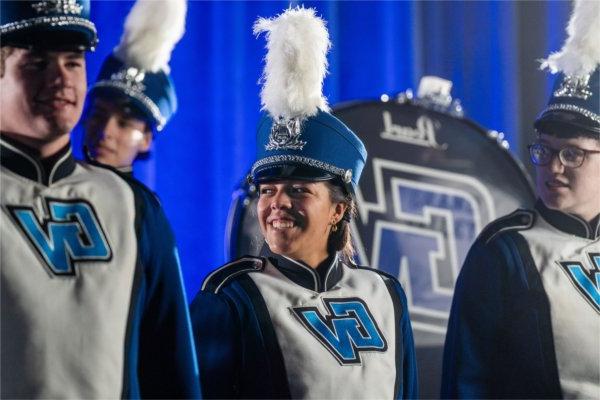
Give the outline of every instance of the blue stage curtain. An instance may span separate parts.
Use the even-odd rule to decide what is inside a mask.
[[[569,2],[399,2],[332,2],[305,2],[327,20],[333,46],[329,57],[330,69],[324,88],[331,104],[358,99],[370,99],[416,87],[422,75],[436,75],[454,81],[453,96],[461,99],[468,117],[485,126],[505,133],[516,156],[523,157],[523,148],[530,138],[532,121],[543,106],[550,89],[550,80],[545,73],[537,71],[537,59],[559,49],[565,37],[564,29],[571,6]],[[252,25],[258,16],[271,17],[287,8],[288,2],[205,2],[193,1],[189,3],[186,34],[174,51],[171,67],[179,101],[179,110],[164,131],[157,136],[151,159],[136,165],[136,175],[158,193],[176,234],[189,298],[193,297],[206,274],[226,261],[224,241],[227,213],[232,192],[252,164],[255,146],[255,129],[260,109],[258,80],[262,72],[265,40],[252,35]],[[119,41],[124,19],[132,4],[128,1],[93,1],[92,16],[98,27],[100,42],[97,51],[88,56],[89,82],[93,82],[103,59]],[[79,129],[74,136],[74,147],[80,149],[81,139]]]

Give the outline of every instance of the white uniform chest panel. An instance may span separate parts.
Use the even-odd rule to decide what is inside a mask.
[[[49,187],[32,183],[6,170],[2,171],[1,257],[2,303],[2,349],[3,365],[11,365],[21,385],[28,385],[32,395],[42,397],[96,397],[115,398],[121,395],[123,375],[124,345],[137,253],[137,242],[134,227],[134,205],[133,194],[126,183],[109,171],[78,165],[72,174]],[[70,256],[57,258],[71,260],[72,273],[62,274],[64,264],[48,262],[25,231],[33,232],[36,228],[23,228],[25,223],[15,219],[11,206],[17,206],[28,212],[33,227],[37,222],[47,235],[37,240],[53,251],[65,245]],[[58,211],[63,204],[81,206],[77,219],[72,218],[59,220],[49,212],[49,199],[56,202]],[[88,255],[78,260],[77,243],[89,244],[91,238],[101,244],[97,259]],[[79,229],[79,235],[67,233],[63,238],[61,229],[70,223],[72,230]],[[57,222],[55,229],[43,224],[49,220]]]
[[[549,300],[555,349],[561,385],[565,398],[600,398],[600,314],[596,309],[592,300],[586,296],[593,295],[594,286],[598,291],[593,270],[598,271],[598,267],[590,258],[590,254],[600,253],[600,241],[581,238],[557,230],[539,217],[533,229],[522,232],[529,245],[533,259],[540,274],[544,288]],[[588,292],[578,285],[576,274],[582,268],[592,272],[591,277],[592,286],[588,286]],[[569,272],[567,265],[576,266],[574,272]],[[579,281],[583,282],[587,278],[580,274]]]
[[[249,274],[258,287],[266,303],[283,356],[292,398],[393,398],[396,370],[395,362],[396,334],[394,307],[386,286],[381,277],[370,271],[350,269],[345,266],[342,280],[328,291],[321,293],[306,289],[292,282],[269,263],[263,273]],[[327,317],[343,318],[348,317],[345,322],[331,322],[327,328]],[[309,317],[305,318],[299,316],[300,310],[309,310]],[[360,345],[352,352],[347,344],[356,342]],[[360,340],[354,340],[360,336],[369,338],[361,347]],[[326,334],[333,334],[329,338],[320,336],[319,329]],[[346,306],[353,311],[338,309]],[[331,315],[336,312],[337,317]]]

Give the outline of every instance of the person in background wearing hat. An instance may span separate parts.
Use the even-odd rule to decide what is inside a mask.
[[[85,153],[88,158],[102,164],[113,167],[126,174],[131,174],[134,160],[147,157],[155,133],[161,131],[176,110],[177,102],[173,83],[170,77],[168,64],[172,50],[184,33],[185,26],[186,0],[154,1],[141,0],[136,3],[129,14],[125,23],[125,30],[120,43],[111,55],[106,58],[96,81],[89,92],[87,104],[82,121],[85,133]]]
[[[152,193],[134,181],[127,181],[111,170],[79,163],[73,159],[69,134],[81,115],[86,90],[85,51],[94,47],[97,41],[95,25],[89,20],[89,2],[81,0],[57,0],[53,1],[1,1],[0,142],[1,167],[0,174],[2,212],[0,216],[1,300],[0,398],[190,398],[199,397],[198,378],[186,300],[184,295],[174,241],[167,221]]]
[[[543,64],[555,72],[560,71],[548,105],[535,122],[536,140],[529,148],[532,162],[536,167],[536,182],[539,199],[534,210],[519,210],[494,222],[484,230],[471,249],[457,282],[445,345],[442,391],[443,398],[600,398],[600,68],[600,2],[577,1],[568,28],[569,37],[561,51],[550,56]]]
[[[330,44],[324,22],[313,9],[291,8],[274,19],[258,19],[254,33],[266,32],[268,45],[262,101],[266,114],[259,123],[257,142],[257,158],[250,175],[258,186],[260,195],[257,207],[258,218],[265,242],[261,257],[243,257],[220,268],[209,275],[191,306],[203,394],[208,398],[413,398],[417,396],[416,368],[411,326],[404,293],[397,280],[382,272],[353,264],[349,221],[355,210],[354,195],[367,153],[358,137],[330,113],[321,91],[327,63],[326,54]]]

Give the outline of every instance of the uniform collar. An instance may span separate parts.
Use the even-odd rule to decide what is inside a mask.
[[[23,144],[11,138],[2,135],[0,138],[0,161],[2,166],[23,177],[44,185],[48,186],[71,174],[75,168],[76,162],[73,156],[71,147],[69,143],[55,154],[49,157],[42,159],[37,150]]]
[[[89,149],[88,146],[84,145],[83,150],[85,161],[89,164],[112,170],[118,172],[122,176],[129,178],[134,178],[133,171],[133,166],[118,167],[114,167],[110,165],[104,164],[99,162],[93,158]]]
[[[134,178],[133,172],[133,168],[132,166],[128,166],[126,167],[122,167],[116,168],[119,172],[120,174],[129,178]]]
[[[307,289],[317,292],[323,292],[329,290],[341,280],[343,273],[343,265],[337,253],[332,255],[324,261],[315,269],[300,261],[289,258],[272,252],[266,244],[261,251],[261,256],[268,258],[272,265],[293,282]]]
[[[535,206],[536,209],[543,218],[554,227],[564,232],[584,238],[589,239],[597,239],[600,235],[600,215],[597,216],[589,223],[583,219],[575,215],[566,213],[546,207],[544,203],[539,198]]]

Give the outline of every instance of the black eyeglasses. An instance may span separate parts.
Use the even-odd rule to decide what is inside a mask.
[[[600,153],[600,151],[587,150],[572,146],[565,147],[559,150],[554,149],[542,143],[536,143],[528,146],[531,160],[534,165],[541,166],[548,165],[557,153],[559,159],[563,166],[571,168],[576,168],[582,165],[588,153],[593,154]]]

